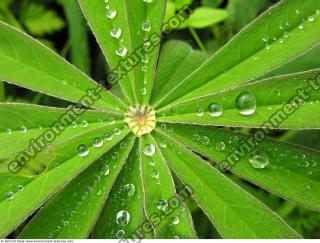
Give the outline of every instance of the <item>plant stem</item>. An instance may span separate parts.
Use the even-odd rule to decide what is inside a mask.
[[[189,30],[196,42],[199,47],[202,51],[206,52],[206,50],[203,44],[196,31],[191,27],[189,27]]]

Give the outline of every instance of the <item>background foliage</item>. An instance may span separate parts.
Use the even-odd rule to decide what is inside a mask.
[[[103,56],[85,22],[76,1],[70,0],[0,0],[0,19],[24,31],[38,39],[97,80],[105,80],[105,62]],[[166,18],[172,16],[175,10],[185,4],[191,4],[196,10],[194,15],[177,31],[168,36],[164,41],[171,39],[180,39],[189,43],[194,47],[211,54],[215,52],[225,44],[238,32],[253,19],[277,1],[273,0],[169,0],[167,9]],[[234,176],[234,181],[261,200],[276,212],[296,230],[307,238],[320,238],[320,214],[297,206],[281,199]],[[0,102],[21,102],[66,107],[67,103],[48,96],[23,89],[13,85],[6,84],[0,81]],[[320,47],[318,46],[298,59],[274,71],[271,75],[290,73],[307,70],[320,67]],[[295,143],[320,150],[320,131],[274,131],[273,136],[281,140]],[[191,199],[188,203],[196,222],[195,226],[198,232],[199,238],[218,238],[219,236],[206,217]],[[16,232],[10,236],[15,237]]]

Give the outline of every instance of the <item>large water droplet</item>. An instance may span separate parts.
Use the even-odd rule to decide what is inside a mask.
[[[246,91],[244,92],[243,92],[237,97],[236,102],[236,107],[241,115],[251,115],[255,113],[256,109],[256,98],[253,93]]]
[[[124,189],[127,193],[128,196],[133,196],[135,192],[135,186],[132,184],[126,184],[124,187]]]
[[[209,104],[208,109],[210,115],[214,117],[218,117],[222,115],[223,111],[223,106],[217,103],[213,102]]]
[[[155,153],[155,146],[152,144],[149,144],[145,145],[145,146],[143,151],[146,156],[153,156]]]
[[[257,169],[262,169],[266,167],[269,163],[269,159],[268,155],[264,152],[260,150],[257,150],[252,153],[249,158],[249,161],[252,166],[253,167]]]
[[[83,145],[80,145],[77,149],[78,155],[81,157],[85,157],[89,154],[89,150],[87,146],[82,144]]]
[[[119,211],[116,216],[116,220],[117,224],[121,225],[122,226],[128,225],[130,221],[130,215],[127,211],[123,210],[121,211]]]
[[[107,9],[107,15],[106,15],[108,19],[114,19],[116,16],[117,15],[117,11],[114,9],[111,8]]]

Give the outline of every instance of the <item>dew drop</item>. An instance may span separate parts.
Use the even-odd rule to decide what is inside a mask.
[[[145,146],[143,151],[146,156],[153,156],[155,153],[155,146],[152,144],[149,144],[145,145]]]
[[[309,16],[308,19],[309,22],[314,22],[315,19],[314,16]]]
[[[176,225],[179,224],[180,220],[179,217],[176,216],[172,218],[172,224]]]
[[[119,239],[123,239],[125,235],[125,231],[123,230],[118,230],[116,233],[116,237]]]
[[[146,88],[142,88],[141,90],[141,94],[144,95],[148,94],[147,93],[147,89]]]
[[[110,141],[114,138],[113,137],[112,133],[108,133],[108,132],[104,134],[104,139]]]
[[[104,176],[108,176],[110,173],[110,169],[108,165],[103,165],[101,169],[101,172]]]
[[[304,28],[304,24],[301,24],[297,27],[301,30],[305,29]]]
[[[148,32],[150,31],[152,26],[150,21],[146,20],[148,21],[144,21],[142,24],[142,30]]]
[[[82,124],[82,127],[86,128],[88,126],[88,122],[85,120],[83,120],[81,126]]]
[[[107,18],[110,19],[114,19],[116,17],[117,13],[118,12],[114,9],[109,8],[108,10],[107,8]]]
[[[94,138],[94,139],[93,143],[94,147],[99,148],[103,146],[103,140],[100,138]]]
[[[143,0],[143,2],[148,3],[152,3],[154,1],[152,0]]]
[[[7,134],[11,134],[12,132],[12,131],[9,127],[6,131]]]
[[[132,184],[126,184],[124,187],[124,189],[127,193],[128,196],[133,196],[135,192],[135,186]]]
[[[121,36],[122,32],[121,28],[117,27],[115,27],[111,30],[110,34],[112,37],[117,38],[117,39]]]
[[[121,57],[123,57],[127,54],[128,50],[125,46],[121,46],[116,50],[116,54]]]
[[[249,158],[249,161],[253,168],[260,169],[262,169],[266,167],[269,163],[269,159],[268,155],[264,152],[260,150],[257,150],[252,153]]]
[[[18,185],[17,188],[18,193],[19,192],[23,191],[24,187],[23,185]]]
[[[116,123],[115,119],[114,118],[110,118],[109,121],[110,124],[112,125]]]
[[[154,169],[151,174],[152,177],[158,179],[159,178],[159,174],[160,175],[158,170]]]
[[[116,216],[116,220],[117,224],[121,225],[122,226],[128,225],[130,221],[130,215],[127,211],[123,210],[121,211],[119,211]]]
[[[27,131],[27,129],[24,125],[20,127],[20,132],[22,133],[26,133]]]
[[[88,156],[89,152],[89,150],[87,146],[82,144],[83,145],[80,145],[77,149],[78,154],[80,157],[84,157]]]
[[[221,151],[225,150],[226,146],[224,142],[218,142],[216,145],[216,149],[219,151]]]
[[[202,108],[198,108],[197,110],[197,114],[196,112],[197,116],[202,117],[204,114],[204,109]]]
[[[162,199],[160,200],[158,200],[157,203],[157,208],[162,211],[166,211],[168,209],[168,205],[169,206],[167,201]]]
[[[206,136],[205,136],[201,138],[201,143],[204,145],[208,145],[210,141],[210,139]]]
[[[213,102],[209,104],[208,109],[210,115],[214,117],[218,117],[222,115],[223,111],[223,106],[217,103]]]
[[[256,109],[256,98],[251,92],[245,91],[238,96],[236,100],[236,107],[241,115],[251,115],[255,113]]]
[[[120,136],[119,135],[121,134],[121,130],[119,128],[115,128],[113,131],[114,135]]]
[[[10,191],[11,192],[7,192],[5,195],[5,198],[8,200],[12,200],[14,197],[14,193]]]
[[[167,147],[167,143],[164,139],[160,144],[161,149],[162,148],[166,148]]]

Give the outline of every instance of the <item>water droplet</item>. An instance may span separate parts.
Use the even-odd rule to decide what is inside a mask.
[[[147,64],[149,61],[149,56],[145,55],[144,56],[143,55],[141,59],[142,63]]]
[[[108,19],[114,19],[116,17],[117,13],[118,12],[114,9],[109,8],[108,10],[107,8],[107,15],[106,15]]]
[[[81,157],[85,157],[89,154],[89,150],[87,146],[82,144],[83,145],[80,145],[77,149],[78,155]]]
[[[118,136],[121,134],[121,130],[119,128],[115,128],[113,131],[114,134]]]
[[[154,1],[152,0],[143,0],[143,2],[148,3],[152,3]]]
[[[288,32],[284,32],[283,36],[284,38],[288,38],[289,36]]]
[[[114,118],[110,118],[109,121],[110,124],[112,125],[116,123],[115,119]]]
[[[88,122],[85,120],[83,120],[81,126],[82,124],[82,127],[86,128],[88,126]]]
[[[93,143],[94,147],[99,148],[103,146],[103,140],[100,138],[94,138],[94,139]]]
[[[125,235],[125,231],[123,230],[118,230],[116,233],[116,237],[119,239],[123,239]]]
[[[149,165],[151,166],[155,166],[155,161],[156,160],[152,159],[150,160],[149,161]]]
[[[144,95],[146,95],[147,91],[147,89],[146,88],[142,88],[141,90],[141,94]]]
[[[162,211],[166,211],[167,210],[169,206],[167,201],[165,200],[161,200],[163,199],[157,201],[157,208]]]
[[[249,158],[249,161],[252,166],[253,167],[257,169],[262,169],[266,167],[269,163],[269,159],[268,155],[265,152],[258,150],[252,153]]]
[[[223,106],[217,103],[213,102],[209,104],[208,109],[210,115],[214,117],[218,117],[222,115],[223,111]]]
[[[179,224],[180,220],[179,217],[176,216],[172,218],[172,224],[176,225]]]
[[[106,176],[110,174],[110,170],[108,165],[103,165],[101,169],[102,174]]]
[[[108,132],[104,134],[104,139],[110,141],[114,138],[113,137],[112,133],[108,133]]]
[[[216,145],[216,149],[219,151],[221,151],[225,150],[226,146],[224,142],[218,142]]]
[[[251,115],[255,113],[256,109],[256,98],[251,92],[245,91],[238,96],[236,100],[236,106],[240,114],[245,115]]]
[[[118,39],[121,35],[122,31],[121,28],[117,27],[115,27],[111,30],[110,34],[111,36]]]
[[[149,144],[145,145],[145,146],[143,151],[146,156],[153,156],[155,153],[155,146],[152,144]]]
[[[198,108],[197,111],[197,116],[202,117],[204,114],[204,109],[202,108]]]
[[[24,187],[23,185],[18,185],[17,188],[18,193],[19,192],[23,191]]]
[[[201,143],[204,145],[208,145],[210,141],[210,139],[206,136],[205,136],[201,138]]]
[[[152,26],[150,21],[146,20],[148,21],[144,21],[142,24],[142,30],[145,31],[149,32],[150,31]]]
[[[72,127],[75,128],[77,127],[77,124],[74,120],[72,123]]]
[[[304,28],[304,24],[301,24],[297,27],[301,30],[305,29]]]
[[[314,22],[315,19],[314,16],[309,16],[308,19],[309,22]]]
[[[159,178],[159,174],[160,175],[158,170],[154,169],[151,174],[152,177],[158,179]]]
[[[161,149],[162,148],[166,148],[167,147],[167,143],[166,140],[163,140],[160,144]]]
[[[7,192],[5,195],[5,198],[8,200],[12,200],[14,197],[14,193],[10,191],[11,192]]]
[[[13,133],[12,132],[12,131],[9,127],[7,130],[6,128],[6,133],[9,134]]]
[[[295,12],[297,13],[295,14],[300,14],[300,10],[298,9],[297,8]]]
[[[127,54],[128,50],[125,46],[121,46],[116,50],[116,54],[121,57],[123,57]]]
[[[124,187],[124,189],[127,193],[128,196],[133,196],[135,192],[135,186],[132,184],[126,184]]]
[[[22,133],[26,133],[27,131],[27,129],[23,124],[20,128],[20,132]]]
[[[112,159],[115,160],[119,158],[119,153],[117,152],[113,152],[112,155]]]
[[[271,47],[268,43],[265,47],[266,50],[270,50]]]
[[[128,225],[130,221],[130,215],[127,211],[123,210],[121,211],[119,211],[116,216],[116,220],[117,224],[121,225],[122,226]]]
[[[317,9],[316,12],[318,14],[320,14],[320,9]]]

